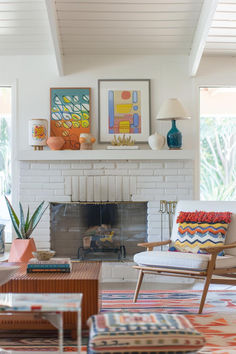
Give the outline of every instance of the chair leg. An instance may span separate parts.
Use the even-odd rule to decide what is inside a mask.
[[[140,270],[138,279],[134,295],[133,301],[134,303],[138,300],[137,299],[141,286],[144,274],[145,273],[141,270]]]
[[[211,280],[214,268],[215,268],[215,263],[217,255],[218,254],[212,254],[211,257],[211,259],[208,266],[207,274],[203,290],[200,304],[198,313],[200,314],[202,313],[206,298]]]

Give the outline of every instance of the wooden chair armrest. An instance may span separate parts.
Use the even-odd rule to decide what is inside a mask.
[[[236,248],[236,243],[232,243],[234,244],[229,244],[225,245],[212,247],[200,248],[200,250],[208,252],[210,254],[218,253],[226,249]]]
[[[146,247],[148,251],[152,251],[154,247],[170,244],[171,240],[165,240],[167,241],[155,242],[139,243],[138,246],[145,247]]]

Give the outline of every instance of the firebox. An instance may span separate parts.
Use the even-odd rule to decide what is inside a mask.
[[[69,257],[80,260],[130,260],[140,249],[136,244],[147,241],[147,202],[85,202],[79,203],[50,203],[50,230],[51,248],[56,251],[57,256]]]

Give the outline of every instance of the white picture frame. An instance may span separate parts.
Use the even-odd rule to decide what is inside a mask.
[[[130,136],[138,143],[146,143],[150,134],[150,119],[151,115],[150,100],[150,79],[102,79],[98,81],[98,92],[99,142],[102,143],[107,143],[113,140],[115,134],[117,137],[125,135]]]

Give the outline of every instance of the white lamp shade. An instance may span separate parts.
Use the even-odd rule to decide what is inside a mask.
[[[163,103],[160,109],[156,118],[156,119],[161,120],[179,120],[190,119],[189,115],[188,115],[183,106],[179,100],[175,98],[171,98],[169,99]]]

